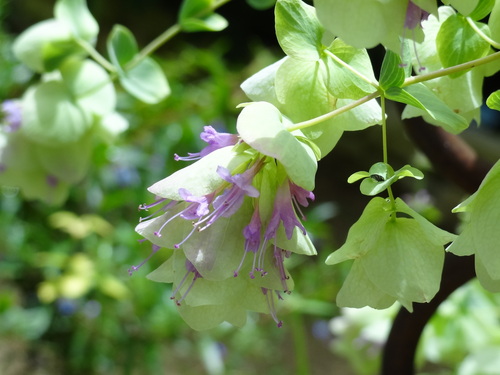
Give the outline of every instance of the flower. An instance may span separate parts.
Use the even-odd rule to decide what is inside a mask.
[[[22,123],[22,119],[21,106],[19,100],[6,100],[2,103],[1,108],[4,114],[5,130],[7,133],[16,131],[20,128]]]
[[[484,179],[477,191],[466,200],[453,209],[452,212],[457,213],[465,212],[468,214],[465,219],[462,232],[458,237],[446,250],[460,256],[470,255],[475,254],[475,267],[477,276],[482,286],[487,289],[493,292],[500,292],[500,258],[498,254],[500,239],[500,232],[498,229],[498,224],[500,220],[500,160],[492,168]]]
[[[358,307],[369,306],[383,310],[398,301],[410,311],[412,311],[412,302],[429,302],[439,290],[441,274],[444,261],[444,245],[452,241],[456,236],[436,227],[410,208],[399,198],[393,203],[377,196],[371,200],[358,221],[351,227],[345,244],[327,258],[326,263],[330,265],[353,259],[352,267],[337,297],[337,304],[342,307]]]
[[[212,126],[205,126],[204,131],[200,134],[200,138],[209,145],[204,148],[198,153],[189,153],[187,157],[181,157],[176,154],[174,155],[174,159],[178,161],[180,160],[185,161],[192,161],[197,160],[220,148],[228,146],[235,145],[238,140],[238,136],[233,134],[227,133],[220,133],[215,130]]]
[[[169,259],[149,276],[153,280],[173,283],[173,297],[177,302],[180,313],[194,329],[206,329],[225,320],[237,325],[244,323],[247,310],[270,313],[278,326],[282,324],[276,313],[275,298],[281,299],[281,292],[290,293],[293,288],[293,282],[285,266],[285,260],[292,252],[314,256],[316,252],[299,217],[304,217],[298,206],[308,206],[308,200],[314,199],[312,192],[316,161],[314,152],[285,129],[286,121],[273,106],[267,103],[254,103],[245,107],[238,118],[239,136],[215,132],[211,127],[205,127],[202,138],[215,140],[206,147],[208,151],[188,155],[189,160],[197,159],[194,163],[153,184],[148,190],[158,197],[152,205],[140,205],[141,210],[158,209],[155,213],[143,218],[135,230],[153,244],[153,255],[160,247],[174,250]],[[265,124],[258,121],[262,114],[266,115]],[[214,319],[205,320],[207,314],[214,314]],[[132,273],[145,262],[131,268]]]

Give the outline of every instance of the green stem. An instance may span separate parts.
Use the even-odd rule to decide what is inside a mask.
[[[500,43],[499,43],[495,41],[485,34],[484,33],[470,17],[466,17],[466,19],[468,23],[471,27],[479,36],[493,47],[496,49],[500,49]]]
[[[124,69],[125,71],[130,70],[168,41],[181,32],[181,27],[178,23],[169,28],[157,37],[147,45],[128,63],[126,65]]]
[[[388,153],[387,138],[387,134],[386,113],[386,104],[385,97],[383,94],[380,99],[381,99],[382,122],[382,135],[383,157],[383,162],[388,165]]]
[[[291,132],[295,130],[303,129],[315,125],[339,115],[359,106],[379,96],[380,96],[380,92],[377,91],[353,102],[347,105],[312,119],[294,124],[294,126],[287,129]]]
[[[329,50],[325,49],[324,52],[327,55],[354,74],[366,82],[374,87],[379,91],[379,87],[378,83],[372,81],[367,77],[353,67],[348,64],[341,59]]]
[[[169,28],[157,37],[142,49],[124,68],[126,71],[131,69],[134,67],[164,44],[182,31],[181,25],[175,24]],[[202,13],[198,14],[193,17],[203,17],[204,14],[209,14],[214,11],[218,8],[232,0],[220,0],[215,2],[210,8],[204,9]]]
[[[384,95],[381,95],[381,100],[382,122],[382,133],[383,155],[383,162],[388,165],[388,151],[387,132],[386,109],[386,100]],[[390,184],[387,188],[387,190],[391,204],[393,208],[393,212],[392,216],[395,220],[395,199]]]
[[[80,39],[76,39],[76,41],[89,55],[94,60],[111,73],[114,74],[116,73],[116,68],[105,58],[89,43],[87,41]]]
[[[436,71],[425,74],[410,77],[406,79],[401,87],[405,87],[413,84],[427,81],[449,75],[455,73],[474,68],[474,67],[486,64],[493,61],[500,59],[500,52],[496,52],[492,54],[475,60],[474,60],[454,66],[448,68],[444,68]]]

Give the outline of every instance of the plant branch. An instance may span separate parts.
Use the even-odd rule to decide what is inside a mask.
[[[291,132],[295,130],[303,129],[311,126],[316,125],[322,122],[337,116],[359,106],[367,102],[380,96],[380,93],[377,91],[353,102],[347,105],[312,119],[297,123],[292,127],[287,129]]]
[[[496,52],[489,55],[478,59],[447,68],[445,68],[429,73],[410,77],[406,79],[401,87],[405,87],[413,84],[427,81],[463,71],[474,68],[474,67],[486,64],[494,61],[500,59],[500,52]]]
[[[488,36],[481,30],[479,28],[474,21],[470,17],[466,17],[466,19],[468,23],[471,27],[479,36],[493,47],[496,49],[500,49],[500,43],[497,42],[492,39]]]
[[[116,73],[116,68],[105,58],[89,43],[86,41],[82,39],[75,39],[78,44],[79,45],[88,53],[90,57],[111,73],[114,74]]]
[[[330,57],[335,61],[347,69],[361,79],[371,85],[377,90],[379,90],[379,87],[378,83],[372,81],[367,77],[350,65],[345,62],[329,50],[325,49],[324,53]]]

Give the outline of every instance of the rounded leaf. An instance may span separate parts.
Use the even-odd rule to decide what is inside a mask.
[[[309,147],[296,139],[287,129],[285,125],[289,125],[276,107],[269,103],[263,102],[257,102],[249,105],[244,108],[238,117],[237,122],[237,130],[243,140],[253,148],[263,154],[277,159],[284,167],[291,181],[303,188],[310,191],[314,189],[317,161],[313,150]]]
[[[25,135],[35,142],[43,144],[52,145],[75,142],[88,130],[92,123],[92,119],[90,115],[74,103],[71,95],[62,81],[47,81],[29,89],[22,98],[22,112],[23,124],[21,130]]]

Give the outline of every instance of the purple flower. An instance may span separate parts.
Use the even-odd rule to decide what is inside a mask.
[[[220,133],[215,130],[212,126],[205,126],[204,131],[200,134],[200,138],[209,145],[204,148],[198,153],[188,153],[188,157],[181,157],[175,153],[174,158],[177,161],[181,160],[184,161],[192,161],[197,160],[203,157],[216,150],[224,147],[229,146],[235,145],[238,141],[239,137],[237,135],[228,133]]]
[[[22,110],[19,101],[15,100],[5,100],[2,104],[2,110],[4,114],[4,119],[6,123],[6,132],[15,132],[21,127],[22,123]]]
[[[421,21],[427,20],[429,13],[422,9],[416,5],[410,0],[408,4],[404,26],[407,29],[412,30],[421,25]]]

